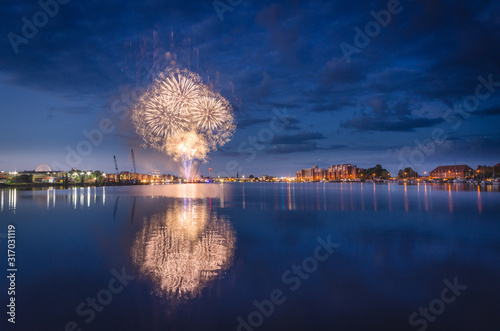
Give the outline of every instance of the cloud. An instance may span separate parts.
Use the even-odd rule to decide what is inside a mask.
[[[307,143],[287,144],[281,144],[273,146],[271,149],[266,151],[266,153],[271,154],[284,154],[291,153],[313,151],[318,149],[317,144],[313,142],[312,142]]]
[[[70,114],[76,115],[89,114],[93,114],[97,112],[97,110],[93,108],[85,106],[76,106],[72,107],[50,107],[48,110],[49,113],[52,113],[56,112]]]
[[[413,110],[420,105],[412,103],[410,99],[402,99],[395,103],[391,103],[385,95],[381,96],[374,96],[365,101],[370,110],[369,112],[362,111],[361,114],[347,120],[341,121],[341,127],[346,128],[351,128],[363,131],[377,131],[382,132],[386,131],[393,132],[412,132],[419,128],[431,127],[445,121],[441,118],[418,117],[413,115]]]
[[[290,117],[286,117],[286,121],[287,121],[284,128],[286,132],[287,131],[300,130],[301,128],[299,124],[302,122],[295,117],[293,116]]]
[[[300,26],[294,18],[298,17],[298,4],[292,5],[287,4],[286,6],[275,4],[268,5],[263,5],[262,9],[257,14],[255,19],[258,24],[266,28],[270,33],[270,40],[283,51],[289,51],[298,39],[300,31]]]
[[[294,135],[279,135],[275,136],[271,142],[272,148],[266,150],[266,153],[271,154],[284,154],[298,152],[310,152],[319,150],[330,149],[334,149],[343,148],[343,145],[334,145],[326,147],[319,146],[317,143],[318,140],[324,140],[328,139],[322,134],[317,132],[301,132]]]
[[[349,147],[345,145],[332,145],[323,147],[319,146],[316,142],[305,142],[307,143],[291,144],[281,144],[275,145],[270,149],[265,152],[271,154],[285,154],[299,152],[312,152],[322,150],[337,150]]]
[[[366,79],[366,71],[365,66],[362,62],[358,61],[353,64],[348,64],[344,58],[334,58],[327,62],[325,70],[324,70],[322,79],[323,83],[328,84],[337,83],[335,84],[344,83],[356,83]]]
[[[293,135],[276,135],[270,143],[273,144],[303,144],[312,140],[320,140],[327,139],[323,134],[316,132],[303,132]]]
[[[244,118],[246,119],[238,120],[237,123],[237,128],[240,129],[248,128],[249,127],[263,123],[265,123],[269,122],[269,120],[260,118]]]
[[[472,114],[480,117],[484,117],[495,116],[500,115],[500,107],[493,107],[480,111],[476,111]]]
[[[342,110],[349,106],[353,106],[354,104],[352,100],[348,100],[345,98],[341,98],[325,103],[319,103],[312,106],[311,111],[320,113],[321,112],[337,112]]]
[[[404,117],[396,119],[387,119],[371,116],[361,116],[342,122],[341,126],[345,128],[353,128],[362,131],[385,131],[408,132],[414,132],[418,128],[432,127],[438,124],[443,123],[444,119],[414,118]]]

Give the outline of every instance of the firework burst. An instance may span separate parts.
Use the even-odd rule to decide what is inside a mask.
[[[198,75],[187,70],[167,69],[158,76],[135,106],[132,113],[132,119],[137,132],[143,139],[146,145],[171,155],[174,159],[183,161],[187,179],[189,179],[191,166],[194,159],[206,162],[207,154],[228,142],[231,138],[235,129],[234,117],[230,103],[219,94],[209,90]]]
[[[203,84],[200,77],[196,74],[185,70],[182,71],[176,70],[171,72],[169,72],[167,76],[166,73],[162,73],[159,78],[160,91],[162,95],[175,110],[184,115],[189,115],[194,104],[198,100],[203,89]]]
[[[219,95],[211,92],[206,92],[199,97],[194,104],[193,113],[193,119],[197,124],[200,129],[207,131],[212,131],[222,127],[228,118],[228,112],[229,106],[227,101]]]

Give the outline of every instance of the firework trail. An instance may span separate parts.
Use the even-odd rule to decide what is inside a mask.
[[[235,130],[233,111],[230,103],[219,94],[212,91],[205,85],[199,75],[184,69],[169,68],[160,74],[149,87],[132,110],[132,119],[137,132],[143,139],[146,145],[173,156],[175,161],[182,160],[186,177],[189,181],[191,174],[191,167],[194,160],[206,161],[207,154],[228,142],[231,138]]]

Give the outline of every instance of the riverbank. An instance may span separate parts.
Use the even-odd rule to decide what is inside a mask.
[[[52,187],[60,189],[78,187],[94,187],[117,186],[126,186],[145,185],[149,185],[149,183],[122,183],[106,182],[101,183],[70,183],[66,184],[56,183],[0,183],[0,189],[3,188],[29,189],[36,188],[45,188]]]

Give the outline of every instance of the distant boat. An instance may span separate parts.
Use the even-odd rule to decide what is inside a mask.
[[[457,183],[464,183],[466,182],[465,179],[464,179],[460,177],[453,180],[455,181],[452,182]]]

